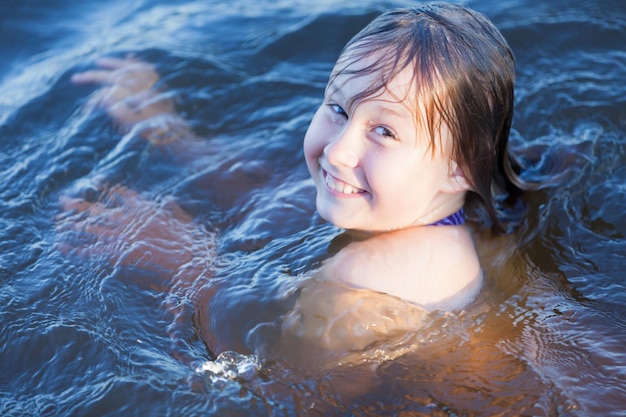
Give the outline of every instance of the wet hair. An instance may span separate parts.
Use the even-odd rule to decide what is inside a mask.
[[[508,139],[513,115],[514,99],[515,60],[509,45],[495,26],[483,15],[459,5],[443,3],[431,3],[411,8],[392,10],[378,17],[352,38],[344,48],[329,84],[339,75],[356,76],[376,74],[379,81],[358,94],[350,105],[373,98],[383,93],[391,80],[406,68],[412,68],[416,101],[425,108],[426,120],[421,120],[420,111],[415,111],[418,123],[425,124],[430,136],[430,145],[434,153],[442,122],[446,125],[453,138],[450,151],[451,160],[456,161],[472,188],[466,195],[465,208],[474,213],[486,212],[494,228],[501,231],[505,229],[497,216],[496,201],[518,196],[522,182],[517,177],[517,168],[508,151]]]

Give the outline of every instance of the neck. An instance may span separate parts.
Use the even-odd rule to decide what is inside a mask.
[[[404,226],[400,226],[384,230],[360,230],[352,229],[346,230],[346,233],[355,240],[363,240],[378,234],[393,232],[410,228],[430,225],[438,221],[459,211],[464,206],[465,198],[465,194],[463,193],[452,195],[446,195],[450,197],[430,210],[424,215],[419,217],[410,223]]]
[[[436,206],[424,215],[416,219],[412,224],[412,226],[423,226],[432,224],[438,221],[459,211],[464,205],[465,196],[463,192],[455,195],[451,196],[442,203]]]

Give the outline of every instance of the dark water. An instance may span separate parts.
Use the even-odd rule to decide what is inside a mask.
[[[294,303],[285,288],[315,267],[338,231],[316,218],[313,206],[314,190],[304,166],[301,141],[337,54],[344,42],[383,9],[412,3],[396,1],[305,2],[136,0],[120,1],[4,0],[0,5],[0,171],[0,416],[214,415],[219,416],[365,415],[506,416],[626,416],[626,100],[626,4],[622,1],[471,1],[464,3],[488,15],[503,32],[516,54],[519,69],[512,145],[528,163],[525,178],[552,184],[527,196],[529,214],[515,233],[497,239],[478,233],[477,238],[488,282],[477,301],[461,314],[432,316],[425,326],[382,348],[388,355],[367,351],[360,362],[316,371],[262,356],[264,343],[272,338],[272,323]],[[108,242],[92,241],[88,253],[60,252],[58,243],[72,237],[58,231],[59,198],[96,173],[131,187],[156,202],[174,198],[196,219],[208,240],[219,230],[216,259],[191,282],[166,291],[160,274],[117,266],[106,257]],[[72,86],[69,75],[89,67],[96,57],[131,53],[157,64],[167,86],[179,95],[179,109],[216,151],[184,166],[174,165],[146,148],[117,146],[121,138],[105,115],[80,111],[94,88]],[[212,254],[201,240],[188,242],[193,251]]]

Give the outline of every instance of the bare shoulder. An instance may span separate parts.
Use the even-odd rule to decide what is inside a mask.
[[[326,278],[345,282],[353,286],[391,294],[420,305],[430,310],[439,309],[450,310],[461,308],[472,300],[480,288],[482,281],[482,274],[476,250],[470,233],[465,226],[447,226],[445,227],[419,227],[376,235],[361,241],[352,242],[324,264],[321,271]]]

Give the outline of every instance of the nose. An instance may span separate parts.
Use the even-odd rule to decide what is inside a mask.
[[[359,145],[358,134],[347,124],[337,137],[330,141],[324,148],[324,154],[328,162],[329,163],[334,166],[342,166],[350,168],[355,168],[359,163]]]

